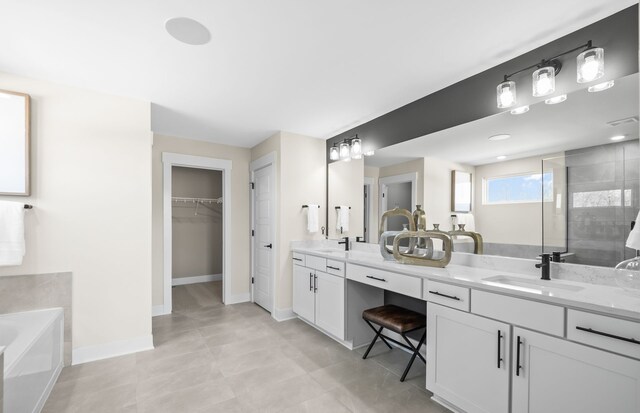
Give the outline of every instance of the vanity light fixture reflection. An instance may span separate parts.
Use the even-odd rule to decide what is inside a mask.
[[[620,141],[625,139],[625,136],[623,135],[616,135],[618,136],[614,136],[609,139],[612,141]]]
[[[369,156],[373,156],[375,153],[375,151],[373,150],[368,150],[363,153],[363,155],[369,157]]]
[[[511,110],[510,113],[514,115],[524,114],[525,113],[529,111],[530,109],[529,105],[525,105]]]
[[[567,96],[566,94],[562,94],[545,100],[545,104],[547,104],[551,105],[561,103],[567,100]]]
[[[505,155],[499,155],[501,156],[497,156],[496,159],[499,160],[503,160],[507,158],[507,156]]]
[[[588,87],[588,92],[598,92],[603,91],[609,89],[613,87],[615,83],[613,79],[609,81],[605,82],[594,85]]]
[[[488,140],[493,141],[498,141],[505,140],[511,138],[511,135],[509,134],[499,134],[488,137]]]

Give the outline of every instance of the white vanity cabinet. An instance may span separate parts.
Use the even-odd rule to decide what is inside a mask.
[[[514,328],[513,339],[513,413],[579,412],[584,413],[600,413],[604,412],[631,413],[640,412],[640,361],[632,359],[557,338],[519,328]]]
[[[439,397],[468,412],[501,413],[509,413],[509,361],[510,325],[429,302],[427,306],[427,368],[426,387]]]
[[[317,257],[294,254],[293,277],[293,312],[305,320],[311,323],[340,340],[344,340],[345,332],[345,278],[319,270],[327,261]],[[305,266],[301,263],[314,266],[312,267]]]

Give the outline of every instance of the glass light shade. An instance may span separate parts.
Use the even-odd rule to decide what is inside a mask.
[[[534,71],[533,76],[533,97],[539,97],[549,95],[555,91],[555,68],[551,66],[547,66]]]
[[[339,159],[339,152],[337,147],[336,146],[332,146],[329,151],[329,154],[330,160],[335,161]]]
[[[355,138],[351,140],[351,157],[354,159],[358,159],[362,158],[362,146],[361,141],[359,138]]]
[[[608,89],[614,86],[615,84],[614,80],[609,81],[594,85],[588,87],[588,92],[592,92],[593,93],[603,91]]]
[[[565,94],[561,95],[555,96],[554,97],[546,99],[545,102],[545,104],[553,105],[554,104],[558,104],[563,102],[567,100],[567,95]]]
[[[577,83],[585,83],[593,81],[600,78],[604,75],[604,50],[601,48],[592,48],[580,53],[577,57]]]
[[[524,114],[530,110],[530,107],[527,105],[523,106],[518,108],[512,109],[510,113],[514,115]]]
[[[640,257],[636,257],[619,263],[615,268],[615,279],[617,284],[624,289],[631,292],[640,293]]]
[[[516,105],[516,85],[514,81],[506,81],[501,83],[497,87],[497,108],[507,108]]]
[[[346,142],[342,142],[339,146],[339,153],[340,159],[346,159],[350,157],[350,148],[348,143]]]

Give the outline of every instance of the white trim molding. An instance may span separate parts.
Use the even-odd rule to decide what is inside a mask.
[[[227,302],[224,303],[228,305],[233,304],[242,303],[251,301],[251,293],[247,292],[248,293],[234,294],[229,294],[228,297]]]
[[[166,309],[164,305],[157,305],[152,307],[152,317],[153,317],[170,314],[171,313],[170,309],[168,312]]]
[[[228,304],[230,293],[230,280],[226,278],[232,274],[231,247],[231,219],[232,215],[231,200],[231,179],[232,161],[228,160],[172,153],[162,152],[163,170],[163,217],[164,239],[163,250],[164,257],[163,264],[163,293],[165,313],[171,313],[172,309],[172,246],[172,208],[171,204],[172,190],[172,168],[175,166],[222,171],[223,178],[223,240],[222,299],[223,303]]]
[[[272,316],[276,321],[280,322],[292,319],[297,318],[297,315],[293,312],[292,308],[288,308],[284,309],[274,308],[274,311],[272,312]]]
[[[153,337],[150,333],[149,335],[127,340],[122,340],[104,344],[82,347],[73,349],[72,354],[72,365],[76,365],[95,361],[154,349],[153,341]]]
[[[212,274],[210,275],[205,275],[184,277],[174,278],[172,280],[172,286],[177,286],[182,285],[202,283],[207,282],[218,281],[222,281],[222,274]]]

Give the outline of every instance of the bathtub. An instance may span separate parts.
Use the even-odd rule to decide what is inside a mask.
[[[64,321],[62,308],[48,309],[0,315],[0,347],[5,347],[4,354],[4,413],[27,413],[40,412],[44,405],[63,367],[63,348]]]

